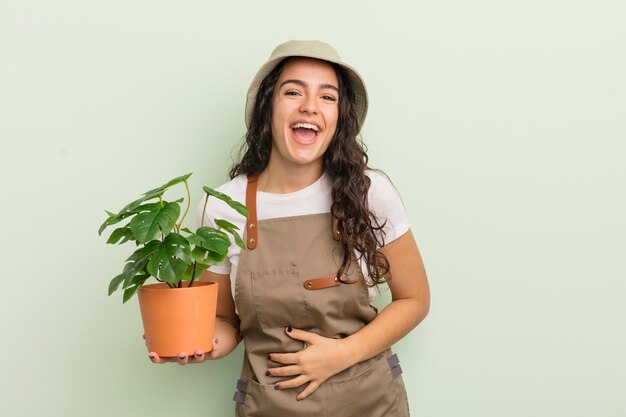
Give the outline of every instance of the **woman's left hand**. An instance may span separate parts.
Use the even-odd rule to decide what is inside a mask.
[[[268,369],[268,376],[291,376],[296,375],[296,377],[276,384],[276,389],[282,389],[295,388],[307,383],[306,388],[297,395],[296,400],[303,400],[317,389],[325,380],[355,364],[354,356],[346,346],[346,340],[329,338],[314,333],[288,327],[285,332],[292,338],[306,343],[306,348],[298,352],[292,353],[270,353],[269,358],[273,361],[284,365],[284,366]]]

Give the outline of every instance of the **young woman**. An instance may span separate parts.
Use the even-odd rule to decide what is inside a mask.
[[[398,358],[389,348],[425,318],[429,309],[429,289],[424,268],[400,198],[387,177],[367,168],[367,154],[357,138],[367,111],[367,91],[359,74],[341,60],[335,49],[319,41],[291,41],[278,46],[256,76],[249,89],[246,110],[247,136],[240,161],[230,170],[232,180],[217,189],[246,204],[251,213],[248,220],[238,217],[219,200],[210,198],[207,210],[211,217],[227,219],[244,231],[245,251],[233,245],[224,264],[210,269],[201,279],[219,282],[218,317],[214,347],[211,353],[180,354],[177,361],[182,364],[224,357],[244,339],[245,353],[241,376],[235,387],[236,416],[408,416],[408,404]],[[370,304],[378,284],[388,284],[392,294],[392,302],[379,313]],[[150,352],[152,362],[165,361]],[[212,222],[208,215],[205,224]]]

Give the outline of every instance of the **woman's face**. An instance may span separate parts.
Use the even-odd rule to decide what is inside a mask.
[[[283,164],[317,165],[321,168],[323,154],[327,149],[336,131],[339,110],[338,105],[339,96],[337,76],[332,66],[324,61],[306,58],[293,58],[286,62],[275,85],[272,101],[272,120],[271,124],[273,139],[271,158]]]

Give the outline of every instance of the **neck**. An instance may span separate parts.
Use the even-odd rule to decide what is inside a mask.
[[[299,165],[289,163],[285,164],[277,162],[275,158],[270,158],[268,165],[259,175],[258,190],[265,192],[277,194],[282,194],[294,192],[302,189],[312,184],[320,178],[323,174],[321,161],[316,164]]]

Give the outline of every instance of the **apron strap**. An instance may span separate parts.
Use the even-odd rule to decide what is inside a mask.
[[[248,177],[247,189],[246,190],[246,204],[249,214],[246,226],[247,240],[247,248],[251,250],[255,249],[258,243],[258,233],[257,214],[256,199],[258,180],[258,175],[253,175]]]
[[[303,284],[304,288],[308,290],[318,290],[341,285],[341,283],[335,275],[325,277],[310,279],[306,280]]]

